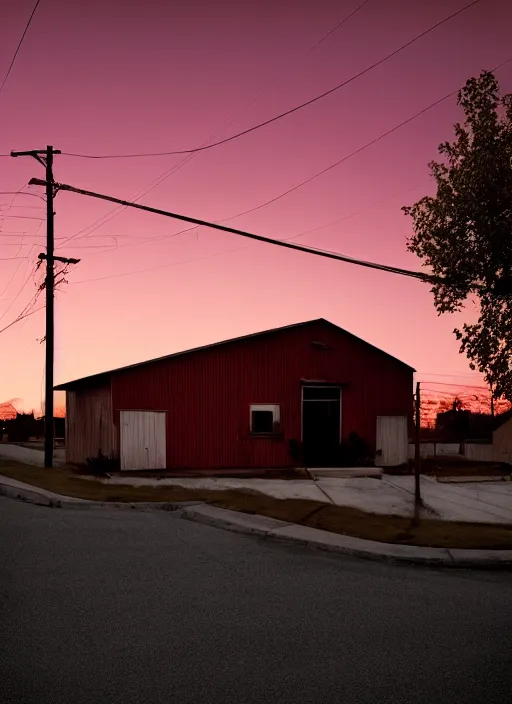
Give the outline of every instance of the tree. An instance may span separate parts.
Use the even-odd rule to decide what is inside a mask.
[[[466,354],[470,361],[470,367],[483,373],[496,398],[512,399],[512,94],[500,96],[499,84],[491,72],[483,71],[479,77],[469,79],[458,95],[458,105],[464,110],[465,122],[454,126],[455,141],[442,143],[438,150],[444,161],[429,163],[429,169],[437,184],[436,197],[426,196],[413,205],[401,209],[413,219],[413,234],[408,240],[407,249],[418,255],[440,280],[434,280],[432,291],[437,314],[458,312],[469,299],[476,303],[479,315],[478,322],[453,331],[460,342],[460,352]]]

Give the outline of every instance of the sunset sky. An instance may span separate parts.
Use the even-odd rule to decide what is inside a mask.
[[[370,0],[342,26],[321,41],[361,0],[261,0],[257,2],[189,0],[181,4],[164,0],[41,0],[11,73],[0,95],[0,153],[53,146],[65,152],[85,154],[127,154],[187,149],[230,136],[305,101],[360,72],[461,7],[470,0]],[[55,202],[57,255],[81,258],[56,296],[55,383],[215,341],[317,317],[326,318],[416,367],[419,380],[481,384],[460,354],[452,329],[476,314],[437,317],[428,286],[414,280],[262,244],[204,228],[172,237],[187,225],[133,209],[118,211],[108,204],[61,191]],[[127,199],[141,196],[141,203],[213,221],[224,220],[265,203],[354,151],[462,85],[470,77],[512,58],[512,3],[508,0],[484,0],[337,92],[285,118],[224,145],[194,155],[92,160],[63,155],[55,158],[55,180]],[[295,241],[363,259],[418,270],[421,262],[405,250],[411,222],[399,209],[434,191],[426,163],[437,157],[437,144],[453,137],[453,123],[463,117],[453,97],[308,184],[270,204],[229,221],[229,225],[274,238],[287,238],[315,229]],[[0,158],[0,329],[9,324],[29,304],[44,274],[34,270],[45,239],[43,189],[26,185],[32,177],[44,178],[44,168],[32,159]],[[19,408],[40,408],[44,375],[44,314],[42,310],[0,334],[0,402],[17,397]],[[34,0],[5,0],[0,8],[0,84],[34,5]],[[503,92],[512,92],[512,61],[497,72]]]

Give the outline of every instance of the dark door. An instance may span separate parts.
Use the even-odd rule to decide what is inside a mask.
[[[340,460],[341,420],[341,388],[331,386],[305,386],[303,390],[302,437],[304,465],[310,467],[336,466]]]

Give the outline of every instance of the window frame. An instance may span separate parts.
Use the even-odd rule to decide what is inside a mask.
[[[250,404],[249,409],[249,432],[252,437],[266,437],[280,435],[281,433],[281,413],[280,404]],[[259,412],[272,412],[273,416],[273,429],[269,432],[258,432],[253,430],[253,412]]]

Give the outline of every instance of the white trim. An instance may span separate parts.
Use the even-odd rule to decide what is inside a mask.
[[[254,432],[252,426],[252,416],[253,412],[263,411],[266,412],[272,412],[273,416],[273,425],[280,422],[280,404],[250,404],[249,411],[249,427],[250,433]],[[265,433],[254,433],[256,434],[267,434]]]

